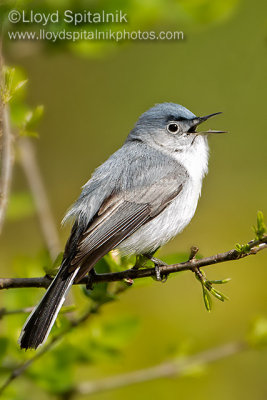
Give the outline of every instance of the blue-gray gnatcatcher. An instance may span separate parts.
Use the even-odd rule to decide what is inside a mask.
[[[121,148],[117,151],[95,171],[91,179],[84,185],[81,195],[63,220],[73,218],[74,222],[71,233],[66,245],[62,264],[57,274],[40,302],[28,318],[22,330],[19,341],[21,348],[36,348],[46,340],[65,298],[67,292],[73,283],[78,281],[89,272],[100,259],[111,250],[116,248],[124,255],[130,254],[143,255],[152,259],[154,252],[176,235],[189,223],[195,212],[201,191],[202,180],[208,169],[208,147],[207,134],[223,132],[211,130],[196,132],[197,126],[217,113],[198,118],[187,109],[174,103],[164,103],[154,106],[141,116]]]

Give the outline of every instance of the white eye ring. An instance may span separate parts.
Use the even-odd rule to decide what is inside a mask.
[[[172,134],[176,134],[179,130],[178,124],[174,122],[172,122],[168,124],[167,127],[168,132]]]

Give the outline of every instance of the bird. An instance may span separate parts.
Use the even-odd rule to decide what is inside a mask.
[[[186,108],[178,104],[167,102],[155,105],[141,115],[122,146],[97,168],[83,188],[79,198],[68,211],[62,222],[73,221],[71,232],[65,247],[62,264],[43,297],[28,318],[20,334],[19,343],[22,349],[37,349],[47,338],[68,292],[73,283],[77,283],[86,275],[93,271],[96,263],[110,251],[116,249],[123,255],[133,255],[145,257],[152,260],[157,268],[160,261],[154,258],[154,253],[185,228],[194,215],[201,192],[203,178],[208,172],[209,147],[207,138],[211,134],[223,133],[224,131],[215,130],[197,131],[199,125],[220,112],[198,117]],[[160,274],[157,270],[157,278],[160,279]]]

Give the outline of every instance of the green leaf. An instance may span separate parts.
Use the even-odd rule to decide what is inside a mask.
[[[248,244],[243,245],[238,243],[235,245],[235,249],[236,249],[238,253],[243,254],[244,254],[248,253],[251,249],[250,250],[250,245]]]
[[[104,258],[109,267],[109,271],[112,272],[117,272],[130,268],[129,264],[129,260],[125,257],[121,257],[119,253],[118,252],[113,250],[114,251],[109,252]]]
[[[229,299],[227,296],[213,288],[212,286],[210,289],[210,293],[219,300],[223,302],[226,300],[230,300]]]
[[[12,97],[12,85],[15,72],[15,68],[4,66],[3,69],[3,85],[1,88],[1,94],[2,100],[4,104],[8,103]]]
[[[41,104],[34,109],[26,112],[22,121],[19,133],[22,136],[38,137],[38,135],[35,131],[35,129],[38,123],[42,117],[43,115],[44,108]]]
[[[209,293],[209,292],[204,285],[202,285],[203,293],[203,298],[205,306],[207,311],[210,312],[212,307],[212,302],[211,297]]]
[[[3,71],[3,85],[1,88],[1,94],[2,100],[4,104],[8,103],[19,90],[24,87],[27,81],[26,79],[21,79],[21,72],[12,67],[4,66]]]
[[[257,216],[257,225],[253,227],[254,233],[255,231],[256,238],[257,240],[261,240],[264,236],[266,233],[266,226],[264,222],[264,217],[262,212],[260,211],[258,211]]]
[[[226,278],[222,280],[210,280],[208,281],[212,284],[225,284],[229,282],[230,280],[231,282],[231,278]]]
[[[96,273],[100,274],[102,273],[106,273],[110,272],[109,258],[105,256],[101,260],[97,262],[94,268],[95,268]]]
[[[27,79],[20,81],[14,86],[13,90],[13,94],[15,93],[23,87],[28,81]]]

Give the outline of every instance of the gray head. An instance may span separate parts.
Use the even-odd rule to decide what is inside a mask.
[[[196,131],[197,126],[211,117],[221,113],[215,113],[202,117],[198,117],[183,106],[173,103],[162,103],[156,105],[141,115],[134,128],[130,133],[126,141],[139,140],[148,143],[154,142],[156,144],[174,150],[183,150],[193,145],[198,135],[201,141],[205,135],[206,136],[212,133],[223,133],[223,131],[217,131],[211,130],[199,132]]]

